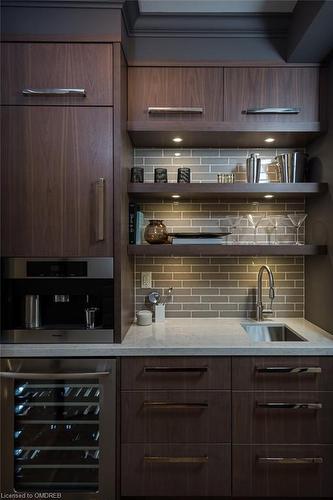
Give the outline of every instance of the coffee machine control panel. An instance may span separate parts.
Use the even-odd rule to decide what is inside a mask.
[[[88,272],[88,268],[87,261],[27,261],[26,266],[26,273],[27,277],[43,277],[56,278],[54,277],[69,278],[78,277],[82,278],[87,277]]]

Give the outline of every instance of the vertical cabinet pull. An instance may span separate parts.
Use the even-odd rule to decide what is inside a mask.
[[[95,224],[96,230],[96,242],[104,241],[105,237],[105,178],[99,178],[95,184],[95,191],[96,211],[95,209],[96,216],[96,220]]]
[[[322,371],[321,367],[303,367],[281,366],[276,366],[264,367],[256,366],[255,369],[257,373],[278,374],[296,374],[294,375],[303,374],[320,374]]]
[[[27,88],[22,90],[22,95],[31,97],[38,96],[52,97],[53,96],[67,96],[86,97],[86,93],[85,89],[79,88]]]

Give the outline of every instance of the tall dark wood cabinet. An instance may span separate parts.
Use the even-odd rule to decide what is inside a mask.
[[[3,108],[2,215],[3,254],[7,256],[71,257],[76,256],[109,256],[113,254],[113,233],[112,229],[113,199],[113,146],[112,142],[113,116],[112,108],[104,107],[88,108],[90,107],[10,106]]]
[[[3,256],[73,257],[78,256],[113,256],[113,59],[112,44],[105,44],[11,43],[2,45],[3,64],[2,121],[2,249]]]

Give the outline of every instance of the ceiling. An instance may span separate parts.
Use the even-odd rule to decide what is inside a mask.
[[[210,14],[218,13],[219,14],[226,14],[230,13],[237,14],[244,14],[249,13],[253,14],[276,13],[291,13],[296,5],[297,0],[139,0],[139,5],[140,13],[145,14],[174,14],[178,13],[191,14],[201,13]]]

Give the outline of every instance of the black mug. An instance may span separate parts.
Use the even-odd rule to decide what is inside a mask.
[[[190,183],[191,181],[191,169],[186,167],[182,167],[178,168],[177,182],[180,183]]]
[[[163,168],[155,168],[154,173],[154,182],[157,183],[166,183],[168,182],[167,173],[167,169]]]
[[[142,167],[132,167],[131,170],[131,183],[143,183],[144,181],[144,168]]]

